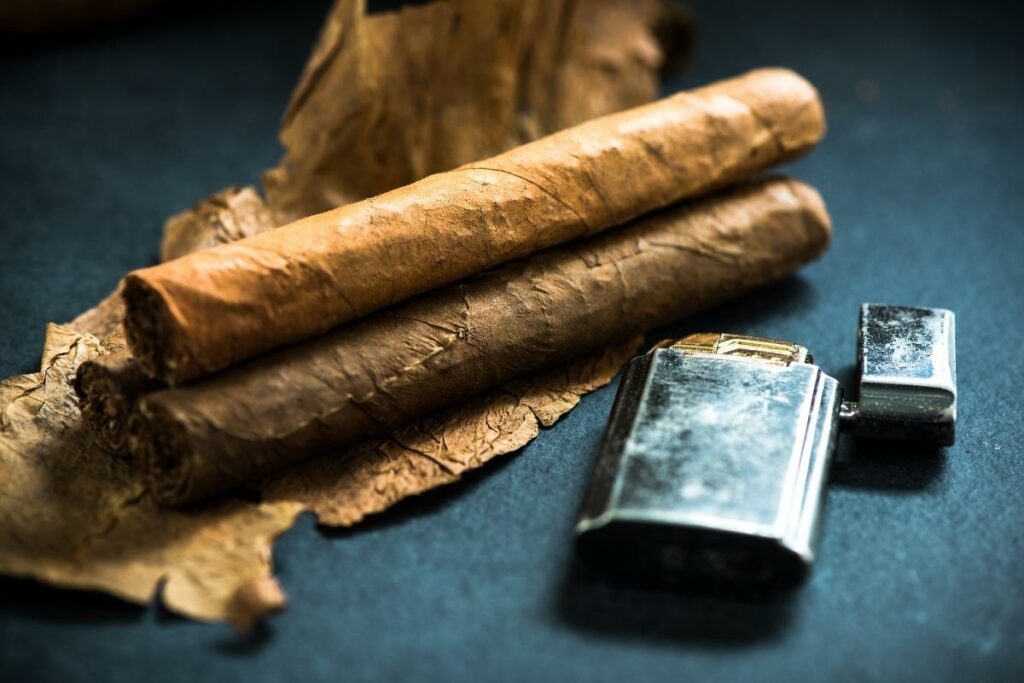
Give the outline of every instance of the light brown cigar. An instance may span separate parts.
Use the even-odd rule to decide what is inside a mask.
[[[630,334],[658,326],[786,275],[820,254],[829,243],[831,223],[816,191],[793,180],[775,179],[747,185],[639,220],[627,227],[540,254],[421,297],[319,337],[264,356],[197,383],[151,394],[141,399],[129,425],[131,450],[148,462],[151,489],[159,500],[176,505],[196,500],[243,482],[253,482],[287,465],[382,432],[521,375],[561,363]]]
[[[622,223],[650,211],[736,181],[808,150],[824,135],[823,111],[817,91],[791,70],[766,69],[588,122],[488,159],[430,177],[382,195],[292,223],[277,230],[129,274],[124,289],[127,341],[146,372],[174,385],[228,366],[271,348],[304,339],[391,304],[499,264]]]

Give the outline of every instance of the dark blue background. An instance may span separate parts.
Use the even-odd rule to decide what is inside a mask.
[[[274,561],[292,606],[249,639],[238,639],[224,626],[201,625],[92,594],[64,592],[13,579],[0,580],[0,679],[190,679],[206,674],[254,680],[310,679],[666,680],[910,679],[1020,678],[1024,667],[1024,468],[1021,456],[1021,382],[1024,364],[1024,183],[1024,77],[1020,14],[994,4],[717,2],[696,2],[699,38],[695,64],[669,91],[772,63],[795,67],[821,87],[831,128],[823,146],[789,170],[820,188],[835,219],[835,243],[824,259],[789,281],[687,322],[664,334],[717,328],[792,339],[810,346],[821,366],[849,380],[857,307],[863,300],[952,307],[957,317],[961,417],[956,447],[937,453],[910,448],[846,446],[833,472],[819,562],[809,583],[790,597],[767,604],[611,588],[571,567],[570,530],[615,388],[598,391],[526,449],[446,490],[406,503],[352,532],[321,533],[307,516],[277,544]],[[191,8],[98,37],[6,55],[0,68],[0,376],[35,369],[45,321],[69,319],[107,294],[124,271],[153,261],[163,218],[228,183],[252,182],[279,158],[276,125],[326,7],[325,1]]]

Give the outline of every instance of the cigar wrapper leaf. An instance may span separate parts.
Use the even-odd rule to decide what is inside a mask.
[[[647,212],[737,181],[807,151],[824,135],[824,115],[816,89],[796,73],[780,69],[765,69],[576,126],[500,154],[345,207],[306,218],[273,231],[129,274],[124,283],[125,329],[130,348],[148,374],[174,386],[272,348],[305,339],[389,305],[500,264],[620,224]]]
[[[196,383],[149,394],[140,401],[129,425],[129,448],[148,463],[150,490],[165,504],[193,502],[242,483],[252,483],[325,450],[359,442],[520,376],[562,363],[591,350],[715,304],[790,273],[819,255],[829,244],[831,223],[816,191],[795,180],[771,179],[745,185],[646,217],[620,229],[548,251],[433,292],[315,338],[263,356]]]

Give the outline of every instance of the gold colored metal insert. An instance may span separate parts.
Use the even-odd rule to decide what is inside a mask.
[[[695,333],[687,336],[668,345],[668,347],[681,350],[688,355],[720,355],[744,357],[772,364],[787,365],[794,362],[801,363],[813,363],[813,359],[807,348],[788,341],[740,335],[717,333]]]

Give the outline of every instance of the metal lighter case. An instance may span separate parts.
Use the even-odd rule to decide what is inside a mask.
[[[724,334],[697,334],[659,347],[631,361],[625,370],[576,530],[577,548],[587,561],[615,572],[654,578],[691,578],[775,587],[791,586],[806,576],[812,564],[829,466],[840,430],[860,436],[912,439],[943,445],[953,444],[956,410],[954,316],[949,310],[866,304],[861,307],[858,340],[859,402],[844,401],[839,383],[814,364],[806,348],[790,342]]]

